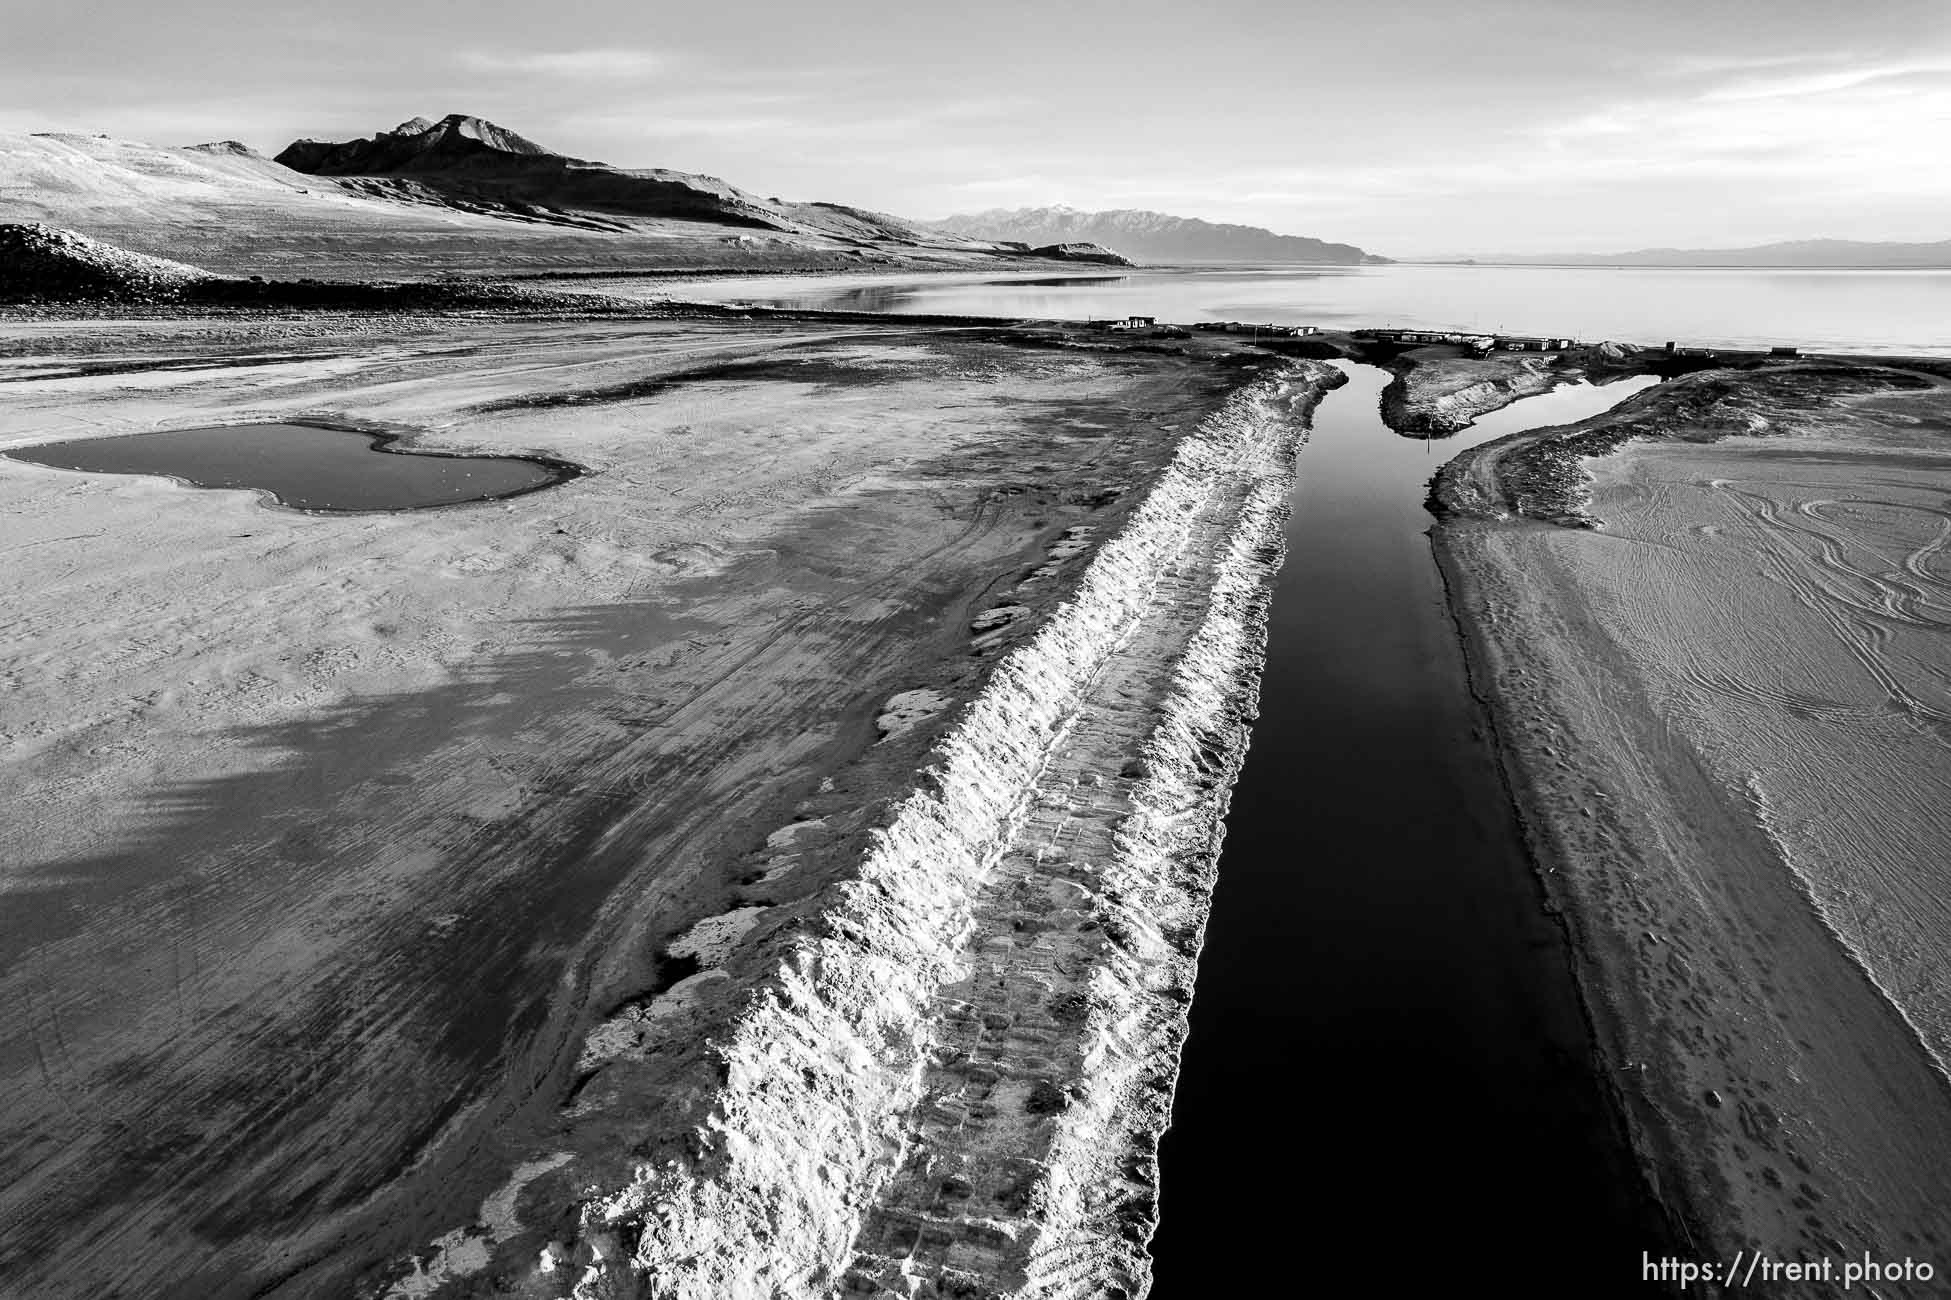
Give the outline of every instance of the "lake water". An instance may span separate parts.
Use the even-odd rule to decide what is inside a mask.
[[[1083,270],[1068,276],[802,277],[702,282],[667,290],[680,298],[789,307],[1075,319],[1146,315],[1181,323],[1220,319],[1344,328],[1385,325],[1523,333],[1639,343],[1753,347],[1787,344],[1819,351],[1951,355],[1951,270],[1883,271],[1722,268],[1592,268],[1395,265],[1375,267],[1224,267],[1138,270],[1102,275]]]
[[[1232,803],[1172,1118],[1161,1152],[1161,1223],[1153,1245],[1159,1296],[1450,1295],[1479,1285],[1545,1295],[1539,1275],[1571,1280],[1552,1293],[1599,1297],[1639,1292],[1639,1251],[1661,1252],[1664,1238],[1598,1077],[1564,939],[1540,895],[1468,681],[1421,507],[1429,474],[1460,449],[1518,429],[1581,419],[1616,404],[1653,381],[1567,388],[1508,407],[1455,437],[1429,442],[1395,436],[1376,415],[1386,371],[1342,362],[1352,382],[1324,397],[1299,463],[1284,561],[1273,597],[1260,713]]]
[[[391,436],[302,424],[256,424],[169,431],[41,444],[6,452],[11,458],[51,467],[105,473],[167,476],[204,488],[247,488],[269,492],[280,504],[299,509],[329,511],[379,511],[413,509],[505,498],[556,484],[580,472],[573,465],[530,458],[396,452],[387,447]]]

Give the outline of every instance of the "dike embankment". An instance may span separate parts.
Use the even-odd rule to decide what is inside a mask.
[[[520,1293],[608,1297],[814,1297],[834,1294],[1141,1295],[1150,1280],[1145,1244],[1157,1219],[1156,1145],[1166,1124],[1227,801],[1257,697],[1265,618],[1297,448],[1314,401],[1343,379],[1332,367],[1304,361],[1245,385],[1196,429],[1038,631],[1005,657],[950,724],[912,789],[895,802],[847,877],[829,888],[809,925],[768,934],[760,908],[742,909],[686,947],[704,966],[670,992],[758,969],[712,1046],[712,1076],[683,1155],[640,1164],[630,1185],[588,1197],[573,1230],[500,1277]],[[764,950],[731,957],[745,934]]]

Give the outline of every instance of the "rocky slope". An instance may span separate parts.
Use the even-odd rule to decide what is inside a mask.
[[[929,224],[934,229],[990,239],[1020,241],[1034,245],[1079,241],[1100,243],[1142,262],[1224,260],[1315,263],[1350,265],[1385,263],[1389,260],[1351,245],[1275,233],[1258,227],[1210,222],[1144,210],[1083,211],[1063,205],[990,211],[952,216]]]
[[[508,310],[643,315],[647,305],[591,293],[564,293],[540,287],[466,278],[398,282],[378,280],[330,281],[230,277],[171,260],[135,253],[81,233],[37,223],[0,223],[0,304],[48,312],[122,311],[133,305],[169,311],[196,311],[208,308],[278,310],[399,311]]]
[[[139,300],[171,295],[189,285],[213,279],[209,272],[186,264],[130,252],[80,234],[39,223],[0,223],[0,302],[43,299],[64,300],[77,298]]]

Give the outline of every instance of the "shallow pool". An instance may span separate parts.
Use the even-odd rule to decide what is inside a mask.
[[[103,473],[167,476],[203,488],[254,489],[270,493],[282,506],[315,511],[385,511],[415,509],[506,498],[558,484],[581,473],[572,463],[537,458],[430,453],[396,449],[397,436],[299,423],[270,423],[200,428],[48,443],[7,451],[12,459],[58,468]]]

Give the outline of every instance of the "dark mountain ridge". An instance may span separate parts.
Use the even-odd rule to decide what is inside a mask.
[[[472,116],[453,114],[434,122],[419,117],[370,138],[339,142],[300,139],[278,154],[275,161],[295,171],[332,178],[392,178],[412,183],[360,187],[370,194],[408,201],[445,198],[473,203],[511,203],[546,210],[564,208],[785,230],[801,223],[716,178],[660,169],[628,170],[556,153],[514,132]]]
[[[368,175],[460,170],[476,165],[499,171],[520,159],[549,159],[564,164],[593,165],[557,154],[521,136],[474,116],[455,114],[434,122],[420,116],[371,138],[337,143],[307,139],[294,142],[276,157],[276,161],[295,170],[318,175]]]
[[[277,155],[276,162],[295,171],[336,179],[370,195],[403,201],[442,202],[477,210],[502,206],[530,216],[569,213],[673,219],[896,244],[941,246],[942,234],[887,215],[831,203],[795,203],[757,198],[716,177],[664,169],[628,169],[557,153],[514,132],[472,115],[452,114],[435,121],[418,117],[371,138],[339,142],[300,139]]]

